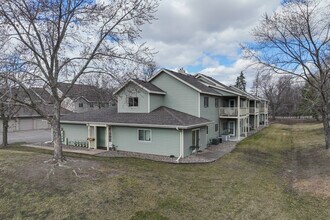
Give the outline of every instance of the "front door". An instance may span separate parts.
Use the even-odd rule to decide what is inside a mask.
[[[103,148],[106,147],[106,128],[104,127],[97,127],[97,145],[98,149],[99,147]]]
[[[228,127],[229,135],[231,136],[235,136],[235,121],[229,121],[228,123]]]
[[[193,130],[192,133],[192,146],[196,146],[199,147],[199,138],[200,140],[199,135],[199,129],[197,130]]]

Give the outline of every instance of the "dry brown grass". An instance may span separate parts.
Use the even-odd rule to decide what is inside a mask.
[[[328,191],[330,157],[322,147],[322,133],[319,125],[310,124],[288,125],[275,124],[255,135],[246,139],[232,152],[214,163],[201,165],[175,165],[129,158],[104,158],[67,154],[69,162],[60,167],[54,167],[45,161],[50,158],[49,152],[24,148],[18,146],[0,150],[0,219],[291,219],[330,219],[330,199],[324,192]]]

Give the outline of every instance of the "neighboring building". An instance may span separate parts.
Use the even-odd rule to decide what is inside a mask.
[[[61,121],[63,143],[87,146],[91,148],[109,148],[114,146],[119,150],[143,153],[178,157],[178,159],[189,155],[197,149],[204,149],[211,142],[219,138],[234,140],[239,140],[247,136],[247,132],[258,127],[261,123],[268,124],[268,113],[265,108],[261,108],[261,104],[267,105],[267,101],[251,95],[236,88],[227,86],[210,77],[200,74],[194,75],[163,69],[147,81],[131,80],[115,92],[118,100],[117,108],[111,108],[64,116]],[[251,103],[260,103],[252,106]]]
[[[46,129],[50,129],[50,125],[46,119],[41,116],[35,111],[26,106],[20,106],[16,105],[16,111],[15,115],[13,115],[9,121],[8,126],[8,131],[11,132],[20,131],[33,130]],[[51,106],[44,108],[44,111],[49,112],[49,116],[51,116],[51,112],[52,106]],[[66,114],[73,113],[61,108],[61,114],[64,115]],[[0,132],[3,132],[3,127],[2,120],[0,120]]]
[[[10,112],[10,118],[8,124],[8,131],[10,132],[31,130],[46,129],[50,129],[50,126],[47,120],[38,114],[38,113],[27,106],[13,102],[11,103],[6,103],[11,105]],[[53,107],[52,103],[52,99],[49,93],[43,88],[36,88],[30,89],[28,95],[25,90],[24,92],[20,90],[12,88],[12,91],[14,96],[21,98],[23,102],[24,101],[28,102],[30,99],[34,101],[37,106],[38,104],[40,108],[51,117]],[[61,115],[73,113],[63,108],[61,110]],[[0,118],[0,132],[3,132],[3,123]]]
[[[101,88],[97,88],[96,86],[79,84],[74,84],[66,95],[67,97],[62,104],[62,107],[70,111],[79,113],[97,109],[106,108],[111,104],[113,100],[112,96],[110,92],[106,90]],[[61,94],[65,93],[69,88],[71,84],[69,83],[59,83],[59,89]]]
[[[74,84],[67,94],[67,98],[63,101],[61,113],[63,115],[75,112],[84,112],[97,109],[106,108],[115,104],[112,95],[108,90],[95,87],[90,85]],[[17,111],[10,121],[8,130],[9,132],[18,131],[42,129],[48,129],[50,126],[45,119],[36,112],[25,106],[17,105],[13,111]],[[29,98],[41,106],[45,106],[45,110],[51,114],[52,107],[54,102],[52,96],[51,96],[47,87],[36,87],[29,90],[27,95],[26,91],[22,91],[17,89],[13,89],[14,93],[24,101],[29,102]],[[59,93],[62,94],[66,92],[71,85],[67,83],[59,83]],[[0,120],[0,130],[2,133],[2,120]]]

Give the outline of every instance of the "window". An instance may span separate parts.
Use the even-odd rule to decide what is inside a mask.
[[[138,140],[141,141],[151,141],[151,130],[138,129]]]
[[[204,97],[204,106],[206,109],[209,105],[209,97]]]
[[[83,103],[79,103],[79,107],[82,108],[83,107]]]
[[[219,126],[220,125],[216,124],[215,125],[215,131],[216,133],[219,129],[218,125]]]
[[[218,108],[219,106],[219,98],[215,98],[215,107]]]
[[[208,126],[206,126],[206,134],[208,134]]]
[[[234,99],[230,99],[229,102],[229,107],[234,108],[235,106],[235,100]]]
[[[94,108],[94,104],[92,103],[90,103],[90,108]]]
[[[129,107],[137,107],[138,105],[138,97],[129,97],[128,103],[129,105]]]

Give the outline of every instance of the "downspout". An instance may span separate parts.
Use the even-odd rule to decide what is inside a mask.
[[[180,156],[177,158],[176,162],[179,163],[179,161],[182,157],[183,159],[183,150],[184,152],[183,147],[183,130],[179,130],[179,129],[177,126],[176,129],[178,131],[180,131]]]

